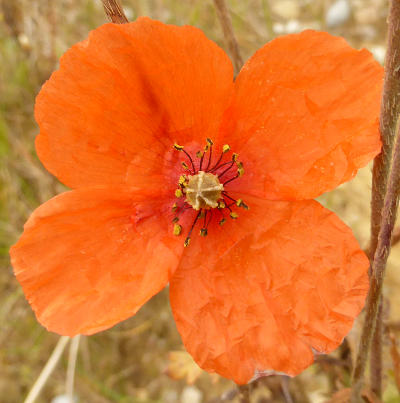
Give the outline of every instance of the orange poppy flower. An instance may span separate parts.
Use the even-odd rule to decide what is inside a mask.
[[[92,334],[110,327],[136,313],[145,302],[170,283],[170,301],[177,326],[187,350],[203,369],[218,373],[241,384],[274,370],[295,376],[313,362],[314,352],[330,352],[339,345],[363,306],[368,287],[368,261],[348,227],[339,218],[312,199],[346,181],[379,152],[378,115],[383,70],[366,50],[355,51],[342,39],[320,32],[310,31],[281,37],[266,44],[246,63],[235,81],[229,57],[197,28],[170,26],[142,17],[135,22],[123,25],[106,24],[93,31],[88,39],[72,47],[61,59],[60,66],[38,94],[35,113],[41,131],[36,140],[37,154],[47,169],[73,190],[56,196],[33,212],[18,243],[11,248],[12,265],[38,320],[49,330],[65,335]]]

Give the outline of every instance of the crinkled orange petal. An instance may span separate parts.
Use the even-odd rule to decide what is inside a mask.
[[[177,266],[183,249],[181,240],[173,236],[165,216],[164,205],[159,201],[140,198],[126,189],[111,187],[112,188],[80,189],[58,195],[35,210],[26,224],[23,235],[10,251],[12,264],[17,278],[40,323],[49,330],[63,335],[90,334],[106,329],[135,314],[142,305],[165,286]]]
[[[39,157],[47,169],[67,185],[74,188],[92,185],[127,184],[134,186],[158,186],[169,176],[174,142],[188,146],[195,138],[204,147],[206,137],[214,137],[233,91],[233,78],[232,65],[227,55],[198,29],[189,26],[179,27],[165,24],[146,18],[139,18],[136,22],[122,25],[106,24],[91,32],[88,39],[74,46],[61,58],[60,67],[43,87],[37,98],[35,115],[41,131],[35,143]]]
[[[298,34],[284,36],[271,41],[258,51],[245,65],[236,79],[233,102],[226,114],[221,134],[240,155],[248,173],[246,186],[240,182],[240,190],[273,200],[291,200],[312,199],[350,179],[379,152],[381,147],[378,125],[383,69],[367,50],[356,51],[348,45],[343,38],[333,37],[327,33],[308,30]]]
[[[223,228],[209,230],[207,238],[195,237],[185,252],[170,284],[170,300],[177,326],[187,350],[204,370],[216,372],[242,385],[255,377],[274,371],[296,376],[313,362],[313,351],[328,352],[337,347],[351,328],[354,320],[361,310],[368,290],[368,259],[361,250],[350,229],[334,214],[315,201],[302,201],[286,202],[247,198],[250,210],[241,213],[236,222],[226,222]]]

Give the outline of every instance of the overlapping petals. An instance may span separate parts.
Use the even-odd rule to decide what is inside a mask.
[[[36,141],[38,154],[45,167],[73,190],[52,199],[33,212],[18,243],[10,250],[15,273],[40,322],[50,330],[66,335],[91,334],[107,328],[136,313],[143,304],[169,282],[172,309],[185,346],[201,367],[242,383],[273,370],[295,375],[313,362],[313,350],[327,353],[338,346],[363,306],[368,287],[368,261],[350,230],[333,214],[311,199],[345,182],[380,151],[378,116],[382,69],[367,51],[355,51],[342,39],[313,31],[282,37],[267,44],[247,62],[234,83],[231,63],[224,52],[195,28],[170,26],[142,17],[134,23],[121,25],[106,24],[92,32],[87,40],[71,48],[61,59],[59,70],[53,74],[38,96],[35,114],[41,131]],[[178,179],[182,172],[182,154],[173,150],[175,142],[192,154],[204,147],[207,138],[213,139],[216,150],[228,143],[244,163],[245,175],[230,182],[226,187],[236,198],[244,198],[250,209],[221,227],[216,211],[209,225],[207,237],[200,237],[196,226],[189,247],[183,251],[183,238],[172,235],[172,206]],[[188,231],[196,212],[191,208],[178,221]]]
[[[208,239],[193,239],[193,246],[186,251],[171,281],[170,298],[175,320],[187,350],[204,369],[217,372],[239,383],[246,383],[255,376],[275,371],[296,375],[313,362],[312,348],[320,352],[329,352],[338,346],[351,328],[354,319],[362,308],[368,288],[368,260],[359,247],[350,229],[339,220],[337,216],[314,201],[290,202],[272,202],[248,197],[251,209],[227,229],[212,228]]]
[[[164,187],[170,183],[173,154],[172,145],[176,142],[188,144],[194,141],[203,142],[206,137],[214,137],[233,90],[233,68],[228,56],[198,29],[189,26],[179,27],[164,24],[141,17],[135,23],[122,25],[106,24],[91,32],[88,39],[74,46],[61,58],[60,68],[43,87],[36,101],[35,117],[41,129],[36,141],[37,152],[45,167],[65,184],[73,188],[95,185],[120,184],[145,187],[152,186]]]
[[[248,170],[247,183],[240,183],[240,190],[272,200],[293,200],[312,199],[352,178],[358,169],[366,165],[380,150],[381,145],[378,133],[378,121],[382,83],[383,69],[367,50],[356,51],[347,44],[343,38],[335,37],[323,32],[305,31],[299,34],[289,35],[275,39],[264,46],[246,63],[235,81],[235,94],[232,103],[226,113],[221,136],[229,136],[231,144],[245,157]]]
[[[17,278],[22,285],[26,296],[33,308],[39,321],[49,330],[65,335],[90,334],[106,329],[135,314],[144,303],[166,286],[179,261],[183,247],[181,241],[165,230],[168,225],[165,207],[154,195],[143,196],[123,188],[113,187],[109,188],[90,188],[75,190],[58,195],[38,208],[26,223],[23,235],[10,252],[12,262]]]

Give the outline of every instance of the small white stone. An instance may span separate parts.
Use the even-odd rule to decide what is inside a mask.
[[[285,33],[285,28],[286,28],[284,24],[277,22],[279,23],[274,23],[272,29],[273,27],[273,31],[277,34],[281,34]]]
[[[386,51],[385,47],[381,46],[375,46],[370,49],[372,53],[375,58],[379,63],[383,64],[384,62]]]
[[[71,402],[71,401],[67,395],[63,394],[55,397],[51,400],[51,403],[70,403],[74,403],[78,401],[77,397],[75,395],[73,401],[74,402]]]
[[[326,13],[325,20],[328,27],[335,27],[341,25],[348,20],[351,14],[351,9],[348,0],[337,0],[329,7]]]
[[[129,21],[133,21],[135,18],[136,17],[134,11],[131,7],[127,7],[127,6],[123,8],[124,12],[126,16]]]
[[[291,20],[287,22],[286,27],[286,31],[288,34],[293,33],[301,32],[302,28],[298,20]]]
[[[201,391],[195,387],[193,386],[186,386],[183,390],[181,396],[180,402],[183,403],[201,403],[202,401],[203,395]]]
[[[25,33],[20,33],[18,36],[18,40],[21,46],[25,49],[29,49],[31,45],[29,38]]]

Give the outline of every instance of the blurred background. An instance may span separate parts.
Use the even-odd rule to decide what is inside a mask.
[[[107,21],[100,0],[0,0],[0,313],[0,403],[23,402],[58,343],[60,352],[63,346],[58,335],[49,333],[38,324],[14,277],[9,263],[8,250],[21,234],[24,223],[32,210],[65,188],[43,168],[34,151],[34,139],[38,129],[33,118],[34,100],[43,83],[56,68],[60,55],[76,42],[86,38],[90,30]],[[165,290],[145,305],[136,316],[105,332],[67,344],[54,371],[48,378],[36,402],[68,403],[65,397],[68,380],[74,379],[74,392],[77,402],[101,403],[118,402],[175,402],[188,403],[236,401],[234,384],[218,376],[205,373],[198,368],[184,351],[169,308],[168,294]],[[326,31],[344,37],[356,48],[367,47],[382,64],[385,52],[386,20],[389,2],[384,0],[230,0],[228,4],[242,55],[246,59],[273,37],[309,28]],[[254,388],[253,402],[327,402],[334,392],[349,385],[352,357],[359,329],[357,323],[343,346],[329,357],[320,357],[317,363],[295,379],[272,377],[261,379]],[[201,28],[207,36],[226,48],[212,0],[123,0],[126,14],[131,21],[143,14],[176,25],[190,24]],[[394,247],[386,280],[384,317],[386,325],[385,350],[385,402],[399,402],[400,358],[396,344],[400,321],[400,282],[399,277],[400,247]],[[363,247],[368,245],[371,167],[367,167],[351,182],[322,197],[320,202],[334,211],[352,228]]]

